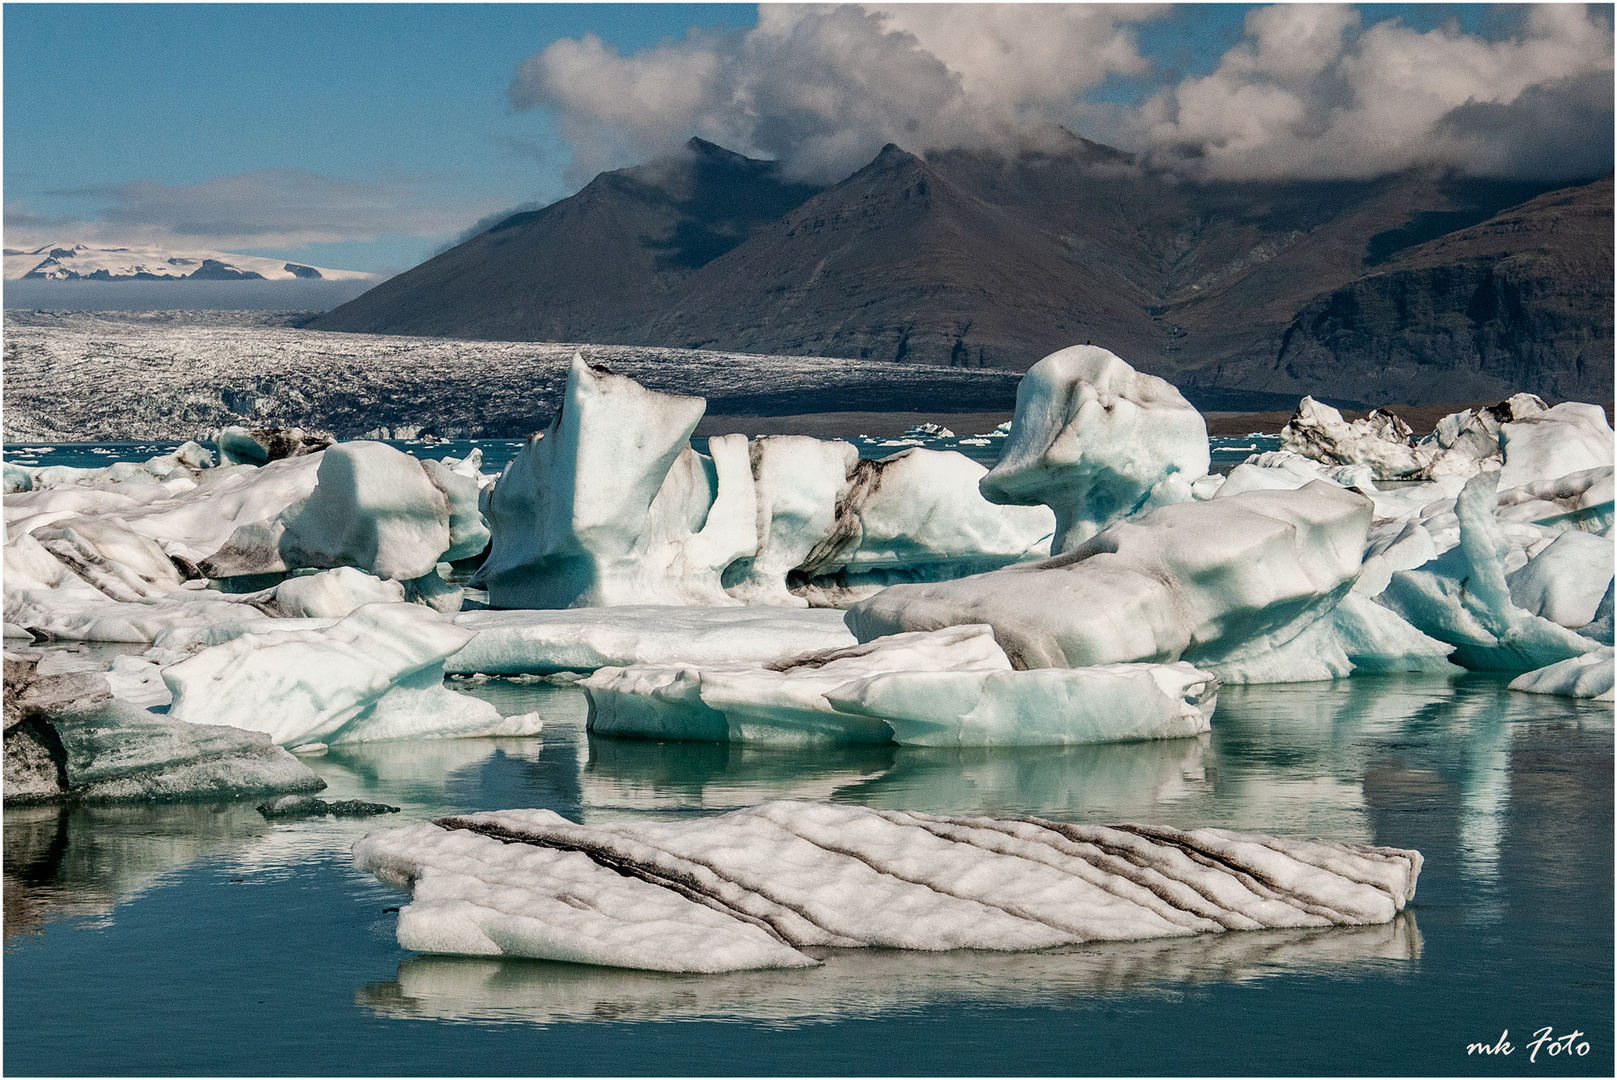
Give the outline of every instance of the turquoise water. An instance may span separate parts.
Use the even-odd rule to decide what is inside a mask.
[[[181,443],[163,441],[134,443],[19,443],[4,445],[4,460],[29,468],[54,465],[97,468],[121,461],[139,463],[173,451]],[[940,450],[956,450],[991,468],[996,463],[1005,439],[992,437],[984,443],[963,432],[945,439],[928,437],[909,439],[866,437],[851,438],[864,458],[881,458],[915,445]],[[524,440],[482,439],[478,440],[452,440],[430,443],[417,440],[388,442],[392,446],[418,457],[439,460],[448,457],[463,458],[475,447],[483,451],[483,472],[498,472],[524,446]],[[1271,434],[1211,439],[1213,471],[1226,471],[1255,452],[1278,449],[1280,440]],[[707,439],[692,439],[693,446],[705,453]]]
[[[265,822],[249,800],[204,805],[8,809],[4,816],[4,1036],[8,1074],[503,1074],[1612,1074],[1613,1064],[1613,707],[1512,693],[1494,676],[1457,679],[1363,677],[1334,683],[1224,689],[1209,738],[1064,750],[937,751],[877,747],[805,752],[588,738],[577,691],[496,681],[453,685],[492,700],[505,712],[546,710],[542,738],[382,744],[332,751],[309,762],[329,783],[328,798],[359,796],[403,807],[385,820]],[[396,946],[392,911],[406,898],[352,869],[347,850],[364,832],[457,811],[538,805],[587,823],[625,816],[705,814],[783,797],[950,812],[1035,813],[1065,820],[1217,825],[1420,848],[1427,860],[1415,902],[1392,927],[1250,934],[1081,948],[1034,955],[829,952],[818,970],[680,977],[548,963],[419,957]],[[1549,1025],[1556,1037],[1581,1031],[1572,1051],[1527,1061],[1534,1032]],[[1513,1056],[1467,1056],[1467,1043],[1495,1044],[1507,1028]]]

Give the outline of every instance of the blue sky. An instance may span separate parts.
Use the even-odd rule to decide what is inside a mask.
[[[417,263],[487,214],[566,196],[599,167],[626,165],[699,133],[748,153],[798,159],[798,168],[840,170],[885,138],[882,115],[847,121],[868,126],[841,158],[816,156],[818,144],[775,144],[755,114],[739,120],[734,101],[790,96],[772,83],[799,52],[770,52],[753,5],[599,4],[398,5],[10,4],[4,7],[4,174],[8,247],[31,235],[62,243],[83,232],[135,238],[187,236],[206,246],[348,269],[397,270]],[[1074,29],[1074,58],[1090,57],[1091,73],[1031,103],[1025,87],[1010,105],[1022,116],[1032,107],[1086,133],[1121,142],[1165,137],[1149,100],[1212,73],[1231,50],[1250,40],[1247,5],[1187,5],[1160,13]],[[953,100],[947,77],[931,99],[895,102],[893,117],[928,108],[953,118],[924,128],[936,142],[997,124],[992,75],[950,56],[942,29],[913,31],[966,89]],[[1415,34],[1447,26],[1457,42],[1508,39],[1522,19],[1514,8],[1400,4],[1359,6],[1364,28],[1394,17]],[[625,119],[613,102],[673,73],[683,87],[716,64],[720,73],[689,92],[690,100]],[[800,22],[789,33],[821,50],[847,48],[823,26],[812,41]],[[1109,65],[1095,59],[1104,41],[1138,50]],[[841,28],[879,34],[894,29],[866,14]],[[1328,169],[1313,158],[1299,152],[1300,169]],[[838,128],[838,117],[815,116],[818,126]],[[1596,58],[1565,62],[1581,72]],[[575,66],[595,54],[612,62]],[[589,53],[590,34],[604,51]]]

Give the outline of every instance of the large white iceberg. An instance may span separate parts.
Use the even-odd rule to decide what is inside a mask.
[[[1329,613],[1357,579],[1372,507],[1363,495],[1317,481],[1296,491],[1251,491],[1225,499],[1179,503],[1115,524],[1066,555],[948,582],[896,585],[848,609],[848,624],[863,642],[894,633],[974,623],[989,624],[1014,666],[1021,669],[1185,660],[1219,675],[1221,661],[1279,648]]]
[[[1189,736],[1207,732],[1218,680],[1188,664],[1136,664],[1015,672],[987,626],[958,626],[930,632],[898,634],[858,646],[789,657],[773,663],[643,664],[625,668],[604,668],[580,684],[590,699],[589,728],[593,733],[669,739],[807,744],[876,743],[935,746],[1064,745]]]
[[[984,469],[956,452],[912,451],[879,461],[862,461],[852,443],[799,436],[714,436],[703,454],[687,445],[706,404],[702,399],[653,392],[624,377],[574,358],[560,414],[544,434],[528,442],[485,498],[493,538],[488,557],[473,580],[494,608],[574,608],[623,605],[780,606],[830,605],[878,589],[893,575],[925,579],[955,576],[1046,554],[1053,522],[1046,510],[1004,510],[986,502],[976,488]]]
[[[443,661],[474,636],[423,606],[401,603],[366,604],[325,630],[295,629],[243,634],[164,668],[161,675],[172,694],[171,719],[233,726],[267,733],[277,744],[290,745],[320,741],[328,744],[388,739],[533,734],[539,721],[533,716],[503,718],[491,704],[444,688]]]
[[[1018,385],[1016,412],[1000,460],[979,485],[990,502],[1019,505],[1047,504],[1057,515],[1052,552],[1065,553],[1122,517],[1190,498],[1190,483],[1207,474],[1211,455],[1205,422],[1174,386],[1157,377],[1139,372],[1106,349],[1084,344],[1058,351],[1035,363]]]
[[[428,575],[445,557],[464,557],[481,551],[489,537],[476,510],[476,481],[456,474],[436,463],[428,464],[379,442],[361,442],[338,444],[303,460],[317,461],[314,486],[306,496],[286,506],[276,517],[249,522],[235,530],[223,545],[198,564],[203,573],[214,578],[280,573],[299,568],[357,567],[385,579],[406,580]]]
[[[574,357],[560,412],[544,434],[530,441],[505,470],[486,502],[493,540],[487,558],[474,579],[494,607],[558,608],[653,602],[692,602],[667,597],[669,591],[684,591],[686,582],[646,573],[644,544],[665,546],[684,524],[687,536],[698,531],[718,491],[717,464],[706,458],[711,474],[690,452],[688,441],[706,407],[702,398],[662,394]],[[718,567],[707,582],[690,582],[688,589],[710,604],[730,602],[718,585]],[[689,456],[660,508],[653,528],[652,509],[676,464],[685,455]]]
[[[1028,951],[1083,942],[1130,940],[1269,928],[1389,923],[1414,895],[1423,857],[1417,851],[1203,829],[1065,824],[1046,820],[947,817],[826,804],[772,803],[715,817],[667,822],[627,821],[580,827],[545,809],[475,814],[371,834],[354,846],[355,864],[413,895],[398,917],[398,942],[414,951],[480,956],[518,956],[652,970],[710,972],[817,964],[803,949],[816,947]]]
[[[784,609],[768,607],[699,607],[670,605],[552,610],[471,611],[454,616],[455,625],[477,633],[462,649],[445,659],[445,672],[508,675],[584,671],[638,664],[765,662],[806,652],[846,647],[857,643],[839,611],[823,609]]]

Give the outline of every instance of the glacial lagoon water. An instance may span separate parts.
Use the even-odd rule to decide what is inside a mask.
[[[450,683],[512,712],[545,711],[540,738],[370,744],[310,758],[334,798],[359,797],[402,807],[384,819],[265,821],[251,799],[199,805],[7,808],[4,817],[4,1050],[8,1074],[1408,1074],[1611,1075],[1613,1068],[1613,706],[1512,693],[1496,675],[1361,678],[1331,683],[1224,689],[1210,737],[1062,750],[945,751],[874,747],[805,751],[590,738],[583,695],[571,689],[496,680]],[[459,811],[539,806],[579,821],[715,813],[780,797],[935,811],[1037,814],[1070,821],[1213,825],[1419,848],[1427,856],[1417,898],[1392,926],[1111,944],[1030,955],[829,951],[817,970],[673,977],[543,962],[415,956],[395,944],[393,910],[407,899],[351,867],[347,850],[364,832]],[[1499,1047],[1503,1035],[1512,1055],[1467,1055],[1468,1043]]]
[[[139,463],[174,451],[181,443],[169,441],[111,443],[5,444],[3,454],[5,460],[26,468],[60,465],[82,468],[99,468],[118,462]],[[990,468],[997,462],[1005,438],[997,436],[974,436],[963,432],[944,438],[929,435],[906,437],[851,437],[863,458],[882,458],[914,446],[937,450],[955,450]],[[387,444],[419,458],[440,460],[446,457],[463,458],[475,447],[483,452],[483,472],[498,472],[520,451],[525,441],[518,439],[438,440],[391,440]],[[1236,437],[1216,437],[1210,440],[1213,470],[1225,472],[1254,452],[1279,449],[1278,436],[1255,434]],[[705,452],[707,439],[692,439],[693,448]]]

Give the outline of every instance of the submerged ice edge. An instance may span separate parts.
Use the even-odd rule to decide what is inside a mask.
[[[546,810],[477,813],[371,834],[354,846],[355,864],[414,896],[399,914],[399,944],[418,952],[482,956],[514,956],[663,971],[713,972],[816,965],[811,947],[1026,951],[1093,941],[1122,941],[1257,929],[1369,925],[1390,922],[1414,895],[1423,857],[1417,851],[1207,829],[1063,824],[1039,818],[962,818],[827,804],[777,802],[699,820],[576,825]]]

